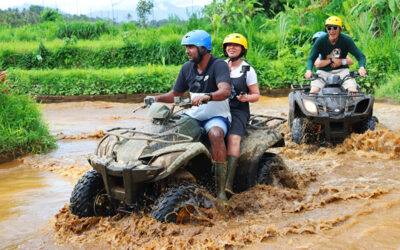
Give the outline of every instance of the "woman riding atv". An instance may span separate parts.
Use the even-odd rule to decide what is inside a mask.
[[[230,109],[232,120],[227,139],[227,175],[225,189],[226,192],[233,194],[233,188],[232,188],[238,160],[240,153],[240,147],[241,137],[244,135],[250,116],[249,102],[257,102],[259,98],[260,94],[258,85],[257,76],[254,70],[246,61],[242,60],[242,57],[246,55],[248,47],[247,40],[243,35],[236,33],[232,33],[225,38],[223,42],[223,47],[224,55],[229,58],[226,61],[229,65],[232,88],[232,94],[230,100]]]

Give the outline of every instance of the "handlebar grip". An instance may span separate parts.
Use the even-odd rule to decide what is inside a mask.
[[[310,76],[314,79],[319,78],[319,75],[316,73],[312,73],[312,76]]]
[[[352,78],[357,77],[361,75],[359,73],[355,71],[351,71],[350,73],[350,77],[354,77]]]

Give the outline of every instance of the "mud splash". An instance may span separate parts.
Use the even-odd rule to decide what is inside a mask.
[[[400,206],[400,197],[396,194],[398,190],[394,183],[399,183],[400,175],[397,170],[399,157],[387,156],[396,152],[392,147],[378,147],[370,145],[381,145],[384,137],[385,145],[398,145],[399,136],[388,130],[380,130],[360,135],[354,135],[335,148],[318,148],[314,146],[289,143],[285,148],[277,150],[285,159],[301,185],[298,189],[259,185],[250,190],[233,196],[225,213],[221,213],[214,209],[201,211],[201,219],[196,220],[196,214],[190,223],[182,225],[160,223],[146,214],[134,214],[120,218],[89,218],[79,219],[70,213],[66,206],[56,215],[55,236],[59,244],[71,244],[79,246],[101,242],[98,246],[114,248],[168,248],[187,249],[224,248],[253,246],[263,248],[271,242],[279,241],[279,247],[294,247],[295,241],[280,242],[284,239],[306,235],[320,235],[335,229],[349,227],[365,215],[373,214],[394,206]],[[378,172],[371,163],[378,157],[388,159]],[[388,197],[396,197],[398,201],[393,203]],[[393,246],[394,242],[389,242],[387,246]],[[359,144],[360,140],[369,142]],[[357,161],[357,166],[351,163]]]

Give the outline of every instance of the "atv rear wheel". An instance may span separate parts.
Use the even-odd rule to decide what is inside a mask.
[[[99,216],[110,216],[115,215],[115,212],[110,201],[106,195],[103,180],[101,175],[94,169],[89,171],[80,178],[78,182],[75,186],[72,192],[70,200],[70,205],[69,207],[71,212],[76,215],[80,218],[84,217]]]
[[[292,123],[291,130],[292,135],[291,137],[292,141],[298,144],[299,144],[303,143],[304,139],[305,132],[304,125],[304,119],[302,118],[295,118]]]
[[[182,223],[190,219],[190,215],[194,212],[196,207],[211,208],[215,206],[213,201],[206,197],[207,191],[200,186],[194,183],[180,183],[170,188],[158,198],[151,213],[151,215],[157,220],[164,223],[172,222],[175,223]]]
[[[267,185],[275,185],[280,184],[285,187],[294,188],[298,188],[297,180],[294,177],[292,173],[288,168],[281,157],[273,153],[266,152],[261,158],[257,178],[257,183]]]

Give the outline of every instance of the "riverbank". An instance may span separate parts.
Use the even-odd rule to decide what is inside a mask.
[[[151,93],[147,94],[129,94],[107,95],[87,95],[67,96],[43,95],[35,96],[36,101],[42,103],[51,103],[72,102],[95,101],[119,102],[122,103],[138,103],[143,102],[143,99],[148,95],[157,95],[162,93]],[[267,90],[260,90],[260,95],[268,97],[283,97],[288,96],[292,89],[269,89]],[[376,98],[374,102],[391,104],[396,105],[400,105],[400,100],[388,98]]]

